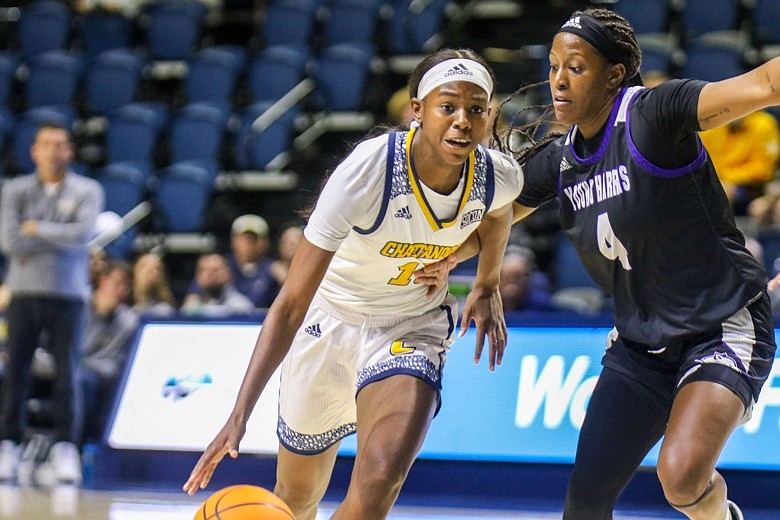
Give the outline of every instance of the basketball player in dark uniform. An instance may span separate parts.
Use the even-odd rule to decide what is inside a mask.
[[[669,504],[689,518],[699,520],[743,520],[739,507],[727,499],[727,484],[715,468],[720,452],[734,429],[748,419],[772,365],[776,348],[765,271],[747,250],[709,157],[696,132],[728,123],[756,110],[780,103],[780,59],[772,60],[741,76],[713,83],[691,80],[672,80],[653,89],[644,89],[639,71],[641,52],[629,22],[610,10],[591,9],[575,12],[555,36],[550,55],[549,80],[556,120],[571,126],[569,133],[549,135],[514,153],[525,174],[525,185],[514,205],[515,222],[551,198],[559,198],[561,224],[593,279],[614,298],[616,311],[603,362],[603,370],[592,395],[582,429],[564,508],[564,520],[610,520],[616,501],[649,450],[664,436],[656,470]],[[455,255],[461,261],[478,249],[475,239],[462,246]]]

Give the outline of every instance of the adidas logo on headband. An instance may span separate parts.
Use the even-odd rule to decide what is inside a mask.
[[[566,22],[565,22],[562,28],[569,27],[573,27],[578,29],[582,29],[582,27],[580,23],[580,16],[576,16],[571,18]]]
[[[458,63],[447,71],[444,75],[444,77],[447,77],[456,75],[460,75],[473,76],[473,72],[469,71],[467,67],[461,63]]]

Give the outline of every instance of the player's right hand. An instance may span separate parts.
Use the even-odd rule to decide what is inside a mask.
[[[208,484],[218,464],[227,453],[234,459],[238,457],[240,441],[245,433],[246,427],[243,422],[236,424],[230,419],[208,446],[199,459],[182,489],[190,495],[194,494],[200,489],[204,489]]]

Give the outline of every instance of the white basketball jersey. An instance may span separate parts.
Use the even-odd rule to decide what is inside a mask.
[[[426,299],[427,286],[414,283],[413,273],[423,265],[441,260],[451,254],[476,229],[486,212],[502,207],[514,200],[522,188],[522,173],[516,162],[506,155],[478,146],[469,158],[460,187],[447,197],[456,201],[456,210],[447,215],[435,213],[410,162],[411,145],[415,129],[408,132],[393,132],[362,142],[334,172],[325,187],[305,231],[306,238],[317,246],[337,251],[319,289],[320,294],[334,305],[365,314],[418,315],[442,303],[446,294],[444,290]]]

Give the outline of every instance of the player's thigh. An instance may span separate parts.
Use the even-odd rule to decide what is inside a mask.
[[[364,462],[382,467],[395,466],[401,471],[408,469],[421,447],[437,408],[439,400],[438,391],[419,377],[405,374],[396,374],[367,385],[358,394],[357,409],[358,450],[356,464]]]
[[[725,444],[734,429],[740,424],[745,412],[743,401],[734,391],[716,382],[702,380],[685,384],[677,394],[666,430],[659,460],[660,465],[671,463],[689,468],[699,468],[706,476],[712,471]]]

